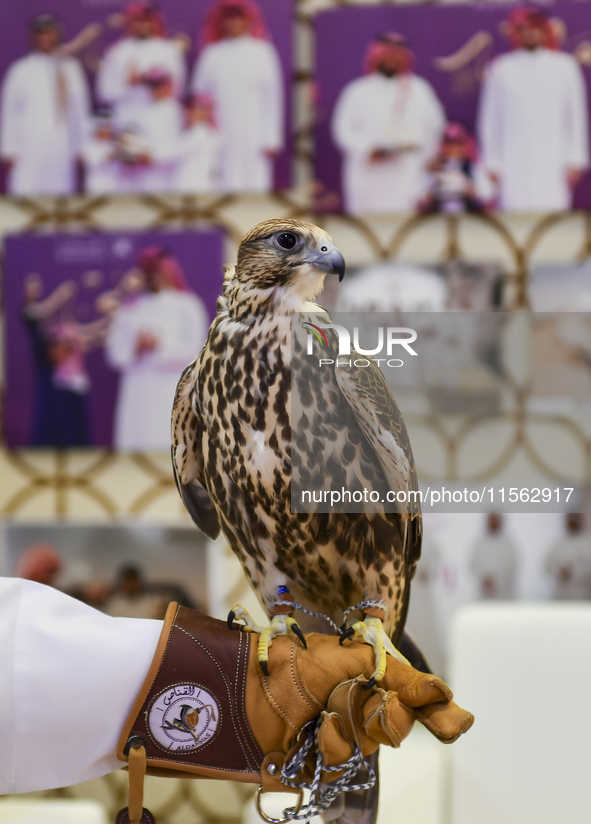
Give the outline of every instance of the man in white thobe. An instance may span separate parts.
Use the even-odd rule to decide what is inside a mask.
[[[177,139],[181,124],[181,111],[179,101],[184,92],[186,72],[183,50],[178,41],[165,37],[165,23],[156,6],[150,2],[132,2],[124,9],[127,34],[106,52],[97,77],[97,93],[102,102],[112,106],[115,126],[124,133],[133,131],[146,145],[148,154],[159,154],[163,145]],[[129,175],[122,174],[119,184],[120,191],[162,191],[170,188],[170,170],[147,165],[146,169],[134,168]]]
[[[284,122],[283,84],[280,61],[275,47],[266,38],[266,31],[257,5],[239,0],[220,0],[210,12],[206,24],[204,40],[206,45],[198,57],[192,80],[192,88],[196,93],[209,95],[214,101],[214,115],[220,139],[221,189],[227,191],[266,192],[273,187],[274,160],[283,146]]]
[[[343,154],[342,185],[345,210],[352,214],[402,212],[414,210],[428,187],[427,167],[437,151],[445,123],[445,113],[436,93],[427,81],[412,72],[413,55],[407,42],[401,35],[389,32],[379,35],[370,45],[365,59],[366,75],[347,84],[338,98],[332,121],[332,139]]]
[[[115,414],[114,447],[126,451],[166,451],[170,449],[170,418],[177,384],[183,370],[198,354],[205,340],[209,326],[208,313],[202,301],[186,288],[177,261],[163,247],[154,247],[144,251],[140,257],[140,266],[145,277],[146,291],[138,297],[131,299],[116,311],[107,335],[106,352],[108,363],[121,372]]]
[[[219,190],[219,162],[220,140],[213,116],[213,101],[206,96],[194,95],[185,104],[185,126],[178,139],[175,153],[176,163],[173,180],[172,190],[184,192],[211,192]]]
[[[0,155],[9,168],[8,193],[20,195],[41,194],[70,194],[76,189],[76,161],[86,140],[90,107],[87,83],[80,63],[74,58],[60,55],[60,24],[56,16],[44,14],[34,18],[31,24],[32,52],[14,63],[8,70],[2,87],[0,119]]]
[[[517,9],[510,16],[508,22],[510,36],[515,47],[513,51],[494,60],[484,80],[481,97],[478,127],[484,164],[499,188],[501,209],[517,211],[558,211],[570,208],[573,190],[589,163],[587,92],[582,70],[574,57],[558,50],[551,23],[543,9]]]
[[[117,164],[114,158],[115,150],[114,141],[115,137],[110,117],[106,114],[96,114],[91,133],[84,146],[81,154],[85,169],[85,191],[91,195],[114,194],[117,190]]]
[[[551,546],[546,556],[545,563],[545,570],[551,578],[553,583],[552,597],[556,600],[591,600],[591,535],[585,530],[584,517],[578,513],[568,513],[566,517],[566,535]]]
[[[518,556],[516,546],[510,537],[504,534],[502,516],[495,513],[490,513],[487,518],[487,534],[477,542],[472,551],[469,563],[469,568],[475,578],[479,598],[486,600],[505,600],[514,599],[516,594],[516,580],[518,568]]]

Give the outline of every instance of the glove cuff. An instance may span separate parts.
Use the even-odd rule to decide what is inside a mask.
[[[144,747],[146,752],[146,770],[148,774],[187,777],[191,774],[202,777],[260,783],[263,755],[249,724],[245,707],[246,679],[250,648],[249,633],[229,629],[225,623],[171,602],[167,611],[161,636],[148,674],[125,723],[117,748],[117,757],[124,762],[128,761],[130,747]]]

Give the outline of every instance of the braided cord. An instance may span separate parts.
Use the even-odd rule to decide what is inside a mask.
[[[310,616],[320,618],[328,622],[336,633],[340,634],[340,629],[336,623],[331,618],[325,614],[309,610],[305,608],[297,602],[284,600],[279,600],[274,602],[275,605],[280,606],[290,606]]]
[[[352,756],[343,764],[332,767],[324,766],[322,762],[322,754],[318,746],[318,735],[322,722],[322,715],[317,720],[313,732],[309,732],[306,740],[298,752],[282,769],[280,779],[282,783],[293,788],[310,790],[311,794],[309,803],[301,808],[299,812],[293,807],[284,809],[284,816],[293,821],[309,821],[313,817],[321,814],[330,806],[340,793],[367,790],[374,787],[376,780],[375,772],[363,758],[362,754],[356,744]],[[316,747],[315,771],[312,783],[294,781],[298,773],[302,770],[312,746]],[[343,772],[343,775],[324,788],[320,789],[320,781],[322,772],[330,773]],[[367,772],[369,780],[364,783],[349,783],[363,767]]]
[[[337,634],[341,634],[341,628],[327,615],[322,613],[309,610],[303,607],[300,603],[289,600],[280,600],[273,602],[278,606],[290,606],[310,616],[322,619],[329,623],[332,628]],[[387,606],[386,602],[382,600],[363,600],[346,609],[343,614],[344,622],[350,613],[356,610],[363,610],[369,607],[375,607],[386,610]]]

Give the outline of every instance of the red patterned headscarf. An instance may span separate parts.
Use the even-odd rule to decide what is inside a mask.
[[[269,36],[262,12],[258,4],[252,0],[217,0],[206,16],[200,39],[202,47],[224,39],[223,23],[228,17],[240,15],[246,18],[249,23],[249,36],[259,39],[268,40]]]
[[[557,34],[545,9],[535,6],[524,6],[513,9],[506,19],[507,30],[507,34],[513,48],[517,49],[522,47],[522,42],[520,33],[520,29],[532,27],[544,29],[546,36],[543,46],[548,49],[558,50],[560,46]]]
[[[368,74],[378,71],[379,66],[384,56],[397,52],[403,55],[404,61],[402,72],[409,72],[413,69],[415,60],[414,55],[406,38],[401,34],[394,32],[385,32],[376,36],[370,43],[366,51],[364,58],[364,72]]]
[[[133,22],[139,19],[150,19],[154,25],[155,37],[166,37],[166,24],[165,19],[158,6],[151,2],[145,2],[142,0],[129,3],[125,8],[123,13],[125,24],[125,30],[129,33]]]
[[[17,565],[15,571],[15,576],[21,578],[42,583],[48,583],[62,570],[62,560],[60,555],[54,547],[49,544],[41,543],[37,543],[28,548],[22,556]]]
[[[449,122],[446,126],[442,138],[442,143],[459,143],[463,144],[468,158],[472,163],[476,163],[479,158],[478,146],[474,137],[471,133],[462,123],[456,122]]]
[[[148,279],[158,272],[163,271],[167,275],[168,281],[171,287],[179,291],[190,291],[182,269],[175,256],[164,246],[155,245],[147,247],[140,252],[137,259],[137,265],[144,272]]]

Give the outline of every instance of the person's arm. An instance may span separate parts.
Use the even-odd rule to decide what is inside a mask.
[[[71,96],[70,109],[71,145],[72,155],[81,155],[88,138],[90,130],[90,113],[91,109],[90,96],[87,81],[81,66],[77,60],[71,59],[68,66],[68,78]]]
[[[104,56],[99,69],[97,77],[97,96],[102,102],[111,104],[117,103],[124,94],[127,88],[128,79],[125,73],[121,57],[121,42],[108,49]]]
[[[21,105],[20,81],[20,73],[17,67],[13,67],[8,71],[2,87],[0,107],[0,156],[5,160],[13,160],[17,155],[22,137],[19,126],[19,117]]]
[[[161,621],[109,617],[49,587],[16,578],[0,578],[0,794],[29,792],[67,786],[106,774],[122,766],[115,755],[117,742],[123,725],[150,666],[162,627]]]
[[[424,87],[425,98],[424,105],[425,111],[423,125],[423,145],[422,147],[426,161],[431,160],[436,154],[439,148],[446,121],[445,111],[435,91],[430,84],[425,82]]]
[[[174,88],[174,96],[178,98],[182,98],[185,90],[187,70],[186,72],[185,54],[179,42],[175,41],[171,41],[175,47],[175,52],[173,62],[173,71],[172,69]]]
[[[122,306],[115,312],[110,326],[108,330],[105,345],[105,356],[109,365],[118,370],[125,370],[136,360],[137,330],[130,313],[126,307]]]
[[[264,113],[263,136],[265,151],[277,152],[284,146],[284,111],[283,80],[281,64],[275,48],[271,44],[267,44],[267,64],[265,76],[265,83],[263,91],[264,97]]]
[[[162,332],[159,337],[157,346],[151,356],[151,361],[154,365],[167,369],[177,369],[181,370],[197,356],[204,343],[210,323],[206,308],[201,300],[195,295],[190,293],[183,295],[182,306],[177,304],[176,310],[169,310],[166,325],[162,327]]]
[[[477,126],[477,131],[482,153],[483,163],[488,172],[498,179],[502,172],[502,152],[503,108],[502,91],[498,64],[493,64],[489,69],[483,80]]]
[[[569,64],[569,81],[567,85],[567,94],[564,102],[565,108],[564,128],[568,143],[566,159],[567,173],[571,187],[577,184],[583,172],[589,165],[589,142],[588,103],[586,86],[582,70],[573,57]]]
[[[207,93],[214,96],[214,86],[212,74],[212,67],[213,57],[211,49],[207,47],[198,55],[195,65],[191,81],[191,90],[198,93]]]
[[[348,86],[343,89],[337,101],[333,114],[331,126],[331,132],[334,143],[342,152],[359,155],[364,155],[368,154],[377,147],[375,136],[367,133],[366,131],[360,104],[359,90],[354,84]]]

